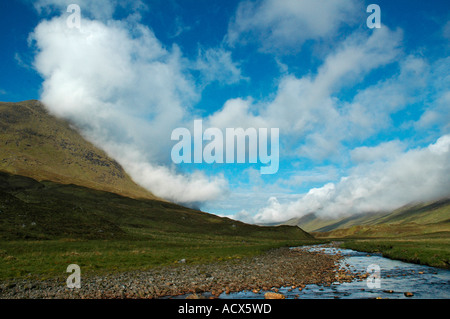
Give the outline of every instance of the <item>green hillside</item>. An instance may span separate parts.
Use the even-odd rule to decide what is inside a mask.
[[[0,239],[5,240],[30,239],[37,240],[70,238],[75,239],[150,239],[161,234],[204,234],[230,236],[237,236],[273,239],[299,239],[312,237],[298,227],[285,226],[271,227],[266,227],[251,225],[166,202],[156,200],[134,199],[107,192],[94,190],[76,185],[67,185],[46,181],[39,182],[30,178],[0,172]]]
[[[70,123],[52,116],[39,101],[32,100],[15,103],[0,102],[0,171],[26,176],[39,180],[48,180],[65,184],[73,184],[116,193],[134,198],[144,198],[155,199],[155,196],[135,183],[118,163],[101,150],[85,140]]]
[[[39,182],[30,178],[0,172],[0,261],[0,279],[28,276],[41,278],[64,275],[66,266],[72,263],[80,264],[85,274],[109,273],[115,271],[142,270],[157,266],[172,265],[182,259],[189,263],[217,261],[254,255],[276,247],[296,245],[313,242],[312,236],[297,227],[288,226],[266,227],[251,225],[162,201],[146,199],[136,199],[74,185],[67,185],[46,181]]]
[[[285,223],[285,225],[296,225],[309,232],[312,232],[321,237],[347,237],[352,236],[359,237],[392,237],[410,235],[420,235],[438,232],[445,232],[450,231],[450,200],[449,198],[431,202],[407,205],[391,212],[359,214],[335,219],[319,218],[312,213],[297,219],[292,219]]]

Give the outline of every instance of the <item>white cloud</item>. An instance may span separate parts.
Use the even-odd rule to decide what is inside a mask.
[[[81,12],[83,18],[91,18],[103,21],[112,19],[117,8],[121,7],[134,12],[129,18],[135,18],[140,16],[139,11],[147,10],[147,6],[140,0],[79,0],[75,1],[71,0],[38,0],[33,2],[35,9],[41,14],[55,12],[65,12],[70,4],[75,4],[79,5]],[[68,16],[70,13],[66,13]]]
[[[419,130],[428,130],[434,127],[438,127],[443,135],[450,132],[450,56],[437,61],[433,64],[428,76],[429,80],[428,82],[429,86],[433,88],[432,96],[432,100],[426,105],[427,107],[418,121],[414,122],[414,127]]]
[[[349,83],[353,83],[358,78],[379,67],[394,61],[398,56],[400,52],[399,48],[402,37],[402,31],[391,31],[388,27],[384,26],[373,33],[368,37],[362,33],[356,32],[348,37],[334,52],[327,57],[324,63],[320,68],[316,78],[315,83],[319,90],[328,90],[335,91],[344,87]]]
[[[253,223],[253,218],[252,214],[247,211],[245,209],[231,216],[229,215],[221,215],[224,217],[232,218],[232,219],[241,221],[247,223]]]
[[[259,222],[280,222],[295,217],[300,217],[309,213],[313,212],[320,216],[332,216],[336,217],[358,213],[392,210],[408,203],[432,200],[450,195],[450,135],[444,135],[428,147],[409,150],[387,160],[381,160],[369,163],[363,163],[353,168],[348,176],[343,178],[338,183],[330,183],[320,188],[312,189],[298,200],[288,203],[280,204],[276,198],[271,198],[267,206],[259,211],[255,216],[254,221]],[[379,147],[384,148],[388,143]]]
[[[302,186],[309,183],[322,183],[338,179],[339,175],[339,169],[333,166],[322,166],[320,167],[316,167],[309,170],[303,171],[296,171],[291,174],[287,179],[278,181],[280,184],[288,186]]]
[[[80,29],[68,29],[65,16],[60,16],[49,21],[44,20],[36,27],[31,37],[38,50],[34,63],[35,67],[44,79],[41,99],[54,114],[73,120],[82,130],[85,136],[113,156],[130,174],[139,183],[157,195],[170,200],[187,203],[209,200],[222,193],[226,187],[226,182],[223,176],[209,178],[203,174],[183,175],[166,166],[170,163],[171,131],[189,120],[190,115],[187,110],[200,96],[195,84],[185,75],[185,66],[179,49],[175,46],[170,49],[164,48],[149,28],[137,22],[109,20],[105,22],[84,18]]]
[[[190,31],[192,27],[185,25],[181,17],[179,16],[178,15],[175,19],[174,24],[175,22],[175,32],[174,30],[173,34],[169,35],[170,38],[176,38],[182,34],[183,33]]]
[[[266,120],[260,116],[253,114],[253,107],[251,99],[245,100],[239,98],[231,99],[226,102],[222,109],[216,112],[207,118],[210,127],[215,127],[223,129],[229,127],[240,127],[245,128],[252,127],[256,128],[265,127],[269,127],[266,125],[269,125]]]
[[[193,203],[199,203],[214,200],[219,198],[225,194],[228,187],[227,181],[222,174],[211,178],[199,171],[194,172],[190,174],[182,174],[167,165],[156,165],[141,157],[139,152],[134,152],[128,151],[124,153],[122,148],[115,155],[137,183],[150,190],[157,196],[167,199],[174,202],[186,204]]]
[[[342,107],[343,103],[334,97],[340,90],[360,82],[369,72],[393,62],[400,54],[399,46],[402,36],[401,31],[392,31],[385,26],[368,37],[358,32],[351,35],[338,46],[335,51],[327,56],[315,75],[307,75],[301,78],[290,75],[285,75],[280,79],[275,97],[270,101],[262,103],[255,103],[251,100],[233,99],[228,101],[223,108],[209,117],[210,123],[215,126],[224,127],[232,127],[238,125],[244,127],[271,127],[280,128],[280,133],[293,145],[297,144],[297,149],[293,148],[298,156],[316,159],[321,159],[334,155],[340,151],[340,143],[345,140],[361,133],[356,123],[360,124],[366,116],[359,116],[355,114],[360,106],[362,115],[371,105],[367,98],[360,102],[356,99],[354,104],[347,106],[353,110]],[[388,116],[394,108],[381,108],[373,111]],[[384,100],[383,95],[377,95],[377,103],[381,104]],[[381,126],[377,125],[371,133],[375,132]],[[383,89],[388,90],[387,83]]]
[[[397,156],[403,152],[406,147],[402,142],[397,140],[379,144],[373,147],[362,146],[355,149],[350,152],[351,159],[355,162],[358,163],[373,162],[387,160],[391,159]]]
[[[410,106],[417,102],[426,100],[428,80],[431,67],[429,66],[424,59],[412,56],[408,56],[399,63],[400,70],[397,74],[363,90],[357,93],[350,103],[347,104],[344,109],[344,115],[348,120],[348,136],[358,136],[363,139],[380,131],[392,127],[391,115]]]
[[[32,66],[31,68],[30,64],[25,62],[20,54],[16,52],[14,55],[14,60],[16,61],[17,65],[23,68],[28,69],[32,69]]]
[[[208,84],[215,81],[225,84],[231,84],[236,83],[242,80],[249,80],[241,74],[240,66],[235,62],[233,62],[231,52],[221,48],[210,48],[205,50],[201,49],[200,48],[197,60],[193,67],[193,69],[200,71],[204,82]]]
[[[436,126],[440,127],[442,132],[450,132],[450,91],[447,91],[440,96],[434,103],[434,104],[425,111],[420,118],[415,124],[415,127],[421,129],[426,129],[431,127]]]
[[[31,37],[38,48],[34,66],[44,78],[42,99],[54,114],[74,120],[86,136],[118,160],[136,181],[159,196],[179,202],[194,203],[216,199],[229,189],[224,175],[209,177],[202,173],[182,174],[170,166],[171,131],[177,127],[191,127],[192,119],[191,109],[200,98],[201,89],[187,73],[193,69],[202,74],[201,87],[215,81],[225,84],[233,84],[246,79],[227,48],[201,48],[196,60],[188,61],[176,45],[170,48],[164,47],[151,30],[139,22],[139,10],[147,7],[139,0],[131,1],[117,0],[79,1],[83,16],[81,30],[67,28],[65,7],[72,1],[56,0],[37,0],[36,9],[45,11],[48,6],[58,9],[64,15],[39,23]],[[419,101],[428,103],[427,94],[423,89],[431,86],[436,91],[421,118],[410,126],[424,130],[438,125],[442,136],[450,131],[448,78],[448,58],[429,65],[424,58],[403,57],[400,47],[403,33],[383,27],[369,32],[355,31],[328,52],[318,69],[300,77],[290,74],[288,66],[275,59],[283,73],[276,92],[264,102],[242,97],[228,100],[221,109],[205,119],[205,126],[221,128],[232,127],[278,127],[288,148],[282,148],[283,156],[290,156],[295,161],[301,158],[342,162],[345,142],[362,141],[392,127],[391,115]],[[449,189],[448,177],[448,134],[428,148],[406,151],[406,143],[395,140],[372,147],[357,147],[349,154],[357,166],[338,182],[312,189],[306,194],[291,194],[279,185],[296,187],[311,182],[337,181],[339,174],[333,166],[306,172],[300,172],[269,187],[249,169],[249,183],[233,189],[232,197],[215,203],[215,207],[234,208],[238,206],[244,209],[237,215],[250,221],[249,212],[252,207],[263,207],[254,220],[261,222],[280,221],[314,211],[324,215],[351,213],[394,208],[411,200],[428,199]],[[258,41],[264,51],[299,50],[305,41],[332,38],[344,24],[352,23],[360,3],[355,0],[288,1],[262,0],[255,2],[243,1],[229,27],[228,39],[231,45],[243,41]],[[395,64],[399,71],[390,78],[352,91],[351,87],[362,83],[373,70]],[[133,14],[121,21],[113,20],[117,6],[129,8]],[[352,92],[339,99],[344,88]]]
[[[295,50],[299,50],[304,42],[311,39],[321,39],[335,35],[342,25],[354,23],[355,15],[358,9],[362,9],[357,1],[351,0],[323,0],[319,1],[311,0],[286,0],[282,1],[270,0],[264,0],[255,2],[243,1],[238,7],[235,17],[230,23],[227,37],[229,43],[233,45],[238,42],[249,42],[257,40],[264,51],[276,52],[287,48]]]

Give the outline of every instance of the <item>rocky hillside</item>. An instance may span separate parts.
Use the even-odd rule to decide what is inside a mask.
[[[59,119],[49,114],[41,102],[34,100],[15,103],[8,103],[0,102],[0,171],[30,177],[40,181],[48,180],[64,184],[74,184],[98,190],[107,191],[134,198],[156,199],[153,194],[136,184],[118,163],[104,152],[84,139],[69,122]]]

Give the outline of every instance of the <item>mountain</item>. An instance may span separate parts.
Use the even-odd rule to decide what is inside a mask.
[[[15,103],[0,102],[0,171],[16,174],[33,178],[39,181],[48,180],[64,184],[74,184],[98,190],[107,191],[134,198],[157,199],[153,194],[136,184],[118,163],[104,152],[84,139],[79,133],[69,122],[52,116],[40,101],[32,100]]]
[[[442,199],[425,203],[416,203],[407,205],[390,212],[384,212],[360,214],[334,219],[317,217],[313,212],[300,218],[295,218],[287,221],[282,225],[297,225],[306,231],[311,232],[320,237],[392,237],[408,235],[419,235],[448,232],[450,233],[450,198]]]
[[[21,239],[34,240],[65,239],[110,239],[153,240],[164,238],[181,238],[201,235],[224,239],[228,237],[241,237],[247,240],[252,239],[297,240],[314,238],[298,227],[286,226],[265,227],[248,224],[162,201],[149,199],[135,199],[108,192],[96,190],[72,184],[62,184],[49,181],[38,181],[27,177],[0,172],[0,240],[17,240]]]
[[[10,240],[29,239],[33,240],[52,239],[120,239],[145,240],[199,236],[224,236],[260,239],[291,240],[314,238],[299,228],[287,226],[265,227],[251,225],[188,208],[161,200],[135,183],[118,163],[103,151],[86,141],[70,123],[50,115],[41,102],[33,100],[16,103],[0,103],[0,240]]]

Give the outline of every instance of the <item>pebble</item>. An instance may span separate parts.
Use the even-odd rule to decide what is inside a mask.
[[[189,298],[202,297],[202,293],[213,292],[212,297],[218,297],[222,292],[229,293],[247,290],[257,293],[266,291],[275,294],[280,287],[296,287],[300,291],[308,284],[324,284],[339,281],[346,281],[351,280],[351,275],[339,269],[339,260],[343,257],[310,252],[303,250],[281,248],[272,250],[264,254],[252,257],[243,258],[238,261],[234,260],[207,264],[199,264],[177,263],[172,266],[164,267],[159,267],[144,271],[134,271],[90,277],[86,276],[81,278],[81,288],[70,289],[66,287],[65,278],[53,279],[39,281],[27,279],[7,280],[0,283],[0,299],[41,299],[46,298],[69,299],[90,299],[129,298],[135,299],[152,298],[169,298],[173,296],[187,295]],[[340,274],[340,278],[336,279],[336,274]]]
[[[272,292],[268,292],[264,294],[264,298],[267,299],[285,299],[285,296],[283,294],[279,293]]]

